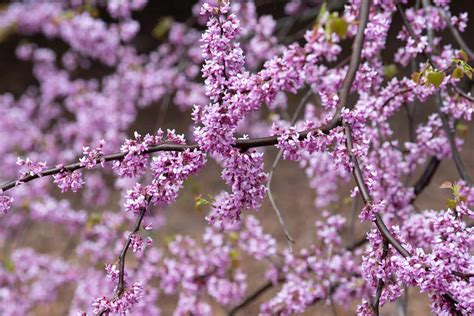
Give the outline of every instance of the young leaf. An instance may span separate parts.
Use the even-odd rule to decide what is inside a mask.
[[[456,208],[457,204],[457,202],[456,201],[452,199],[448,199],[446,205],[447,203],[447,207],[453,210]]]
[[[199,195],[195,197],[195,210],[199,211],[203,211],[202,210],[205,205],[210,205],[210,202],[204,198],[203,199],[202,195]]]
[[[442,183],[440,187],[442,189],[451,189],[452,187],[452,183],[448,181],[447,181],[443,183]]]
[[[235,242],[239,240],[239,234],[236,232],[230,232],[228,236],[230,241],[231,241]]]
[[[390,79],[394,77],[398,72],[398,69],[396,65],[392,63],[392,64],[385,65],[383,66],[384,74],[385,78],[389,80]]]
[[[412,72],[411,78],[415,83],[419,83],[421,75],[421,73],[419,72],[414,72],[413,74]]]
[[[456,126],[456,133],[461,137],[465,137],[467,134],[469,130],[469,126],[465,124],[461,123],[458,123]]]
[[[337,17],[333,17],[330,21],[330,28],[332,32],[337,34],[340,38],[345,38],[347,33],[348,28],[348,24],[343,18]]]
[[[464,73],[462,69],[458,67],[456,67],[453,72],[452,74],[453,78],[460,79],[464,76]]]
[[[157,25],[153,28],[152,33],[153,37],[160,40],[163,39],[170,29],[174,21],[172,17],[168,16],[161,18]]]
[[[440,71],[432,71],[434,72],[429,72],[427,75],[427,81],[432,84],[437,88],[442,84],[444,77],[445,77],[444,72]]]

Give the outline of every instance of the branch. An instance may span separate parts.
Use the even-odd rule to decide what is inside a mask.
[[[45,170],[39,174],[31,175],[18,180],[14,180],[6,183],[0,186],[0,192],[4,192],[20,185],[42,177],[49,176],[63,172],[71,172],[79,169],[83,169],[86,166],[82,166],[80,162],[76,162],[60,167],[52,168]],[[233,146],[242,150],[245,151],[251,148],[263,147],[277,145],[279,136],[270,136],[268,137],[263,137],[251,139],[238,139]],[[153,146],[144,151],[143,154],[147,154],[164,151],[170,151],[181,152],[187,150],[200,149],[198,144],[183,145],[177,144],[161,144],[159,145]],[[103,161],[107,162],[112,161],[121,161],[129,152],[119,152],[112,154],[103,156],[96,159],[97,164],[99,164]],[[320,129],[311,129],[299,133],[299,139],[301,140],[305,139],[308,134],[319,130],[326,134],[332,129],[340,125],[340,122],[335,122],[326,128]]]
[[[256,290],[251,294],[242,302],[238,305],[231,309],[228,313],[229,316],[233,316],[240,310],[255,300],[261,295],[273,287],[274,284],[270,281],[269,281],[263,285]],[[277,280],[278,284],[284,281],[284,278],[281,278]]]
[[[440,164],[440,160],[436,157],[432,156],[430,160],[423,173],[415,184],[414,187],[414,195],[415,195],[412,200],[412,203],[420,193],[428,186],[432,179]]]
[[[384,282],[381,277],[378,281],[378,283],[375,296],[372,305],[372,307],[376,316],[379,316],[379,308],[380,298],[383,290],[384,284],[385,286]],[[387,257],[388,253],[388,244],[387,240],[383,240],[383,251],[381,256],[380,261],[384,260]]]
[[[462,90],[461,88],[455,85],[452,85],[458,94],[468,100],[472,102],[474,102],[474,97],[471,95]]]
[[[133,235],[139,231],[143,219],[146,213],[147,209],[152,197],[146,197],[147,206],[143,207],[134,225],[133,229],[128,238],[120,254],[119,259],[119,277],[118,282],[116,288],[114,292],[114,299],[119,298],[123,294],[125,287],[125,282],[124,278],[125,274],[125,263],[126,255],[129,249]],[[98,310],[97,315],[104,315],[109,310],[103,309],[99,311]]]
[[[436,101],[438,109],[438,113],[442,121],[443,128],[449,143],[452,155],[453,160],[456,166],[458,172],[460,176],[469,186],[474,185],[470,177],[467,172],[456,145],[454,136],[449,125],[448,117],[442,111],[443,104],[441,94],[440,92],[437,92],[436,97]],[[418,39],[399,2],[397,0],[397,8],[402,18],[403,22],[411,37],[416,41]],[[429,62],[432,65],[430,58],[424,51],[422,54]],[[430,39],[430,44],[432,47],[432,43]]]
[[[358,30],[357,31],[352,48],[352,53],[351,57],[348,71],[345,76],[341,90],[339,92],[339,103],[337,107],[335,115],[333,119],[333,124],[339,120],[341,112],[343,107],[347,105],[347,102],[351,87],[356,75],[361,59],[361,54],[364,41],[364,34],[365,30],[368,20],[370,5],[370,0],[362,0],[360,7],[359,20]]]
[[[353,175],[365,204],[370,206],[372,203],[372,199],[366,184],[364,180],[358,159],[353,152],[353,143],[351,127],[347,122],[343,121],[345,132],[347,149],[351,160],[353,164]],[[386,226],[380,215],[377,212],[375,224],[382,235],[385,241],[392,245],[402,256],[406,258],[411,256],[409,252],[394,238]],[[342,90],[340,100],[347,100],[347,96],[350,90],[354,77],[351,76],[351,69],[356,71],[359,65],[352,63],[352,61],[356,61],[360,62],[362,43],[355,43],[353,47],[353,53],[356,57],[351,58],[351,63],[350,68],[346,77],[344,83],[348,82],[348,88],[346,90]],[[370,0],[362,0],[358,34],[363,33],[368,19],[368,13],[370,6]],[[442,295],[451,305],[453,310],[457,313],[456,306],[457,301],[448,292]],[[404,22],[408,22],[407,18],[402,11],[399,3],[397,1],[397,8],[401,11]],[[363,42],[363,36],[356,36],[359,40]],[[342,108],[343,104],[339,104],[337,108]],[[411,28],[408,23],[407,28]]]
[[[440,8],[439,7],[439,12],[440,10],[441,14],[445,19],[448,27],[454,38],[461,48],[466,52],[470,59],[474,59],[474,53],[469,47],[462,37],[457,29],[453,26],[451,22],[451,18],[450,13],[446,11]]]
[[[449,143],[452,155],[452,158],[454,162],[458,172],[461,178],[465,181],[467,185],[472,186],[474,185],[468,173],[458,150],[455,139],[454,134],[449,125],[448,117],[442,110],[443,105],[443,101],[440,93],[438,92],[436,95],[436,101],[439,115],[441,119],[444,130]]]

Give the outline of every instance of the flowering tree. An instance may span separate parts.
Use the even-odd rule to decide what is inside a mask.
[[[28,1],[9,4],[0,14],[1,39],[14,34],[24,38],[16,48],[16,58],[31,64],[36,83],[18,95],[7,93],[0,96],[0,198],[2,257],[0,268],[0,315],[27,315],[40,304],[60,300],[58,292],[67,285],[75,289],[67,307],[69,315],[109,314],[160,315],[160,300],[167,295],[176,295],[175,315],[206,315],[215,313],[218,305],[232,316],[273,288],[273,295],[260,305],[261,315],[301,314],[316,303],[349,306],[356,301],[358,315],[377,315],[386,302],[403,301],[409,286],[428,294],[433,313],[444,315],[472,315],[474,311],[474,238],[472,230],[474,187],[461,156],[463,121],[470,121],[474,110],[474,97],[469,94],[474,56],[461,35],[467,25],[467,14],[451,15],[449,0],[418,1],[394,0],[306,1],[273,2],[286,10],[282,16],[258,15],[258,1],[201,1],[193,6],[192,16],[185,24],[163,17],[153,31],[161,44],[150,53],[139,53],[132,42],[141,27],[133,15],[147,6],[146,0],[72,1]],[[312,244],[304,249],[291,236],[283,219],[291,215],[280,211],[271,191],[271,180],[281,158],[300,162],[316,195],[315,210],[323,216],[316,223]],[[201,238],[193,238],[180,231],[168,240],[153,240],[154,232],[162,226],[166,212],[159,211],[176,200],[180,189],[211,160],[218,162],[227,189],[216,196],[199,196],[187,205],[207,210],[207,224]],[[151,130],[144,136],[132,130],[140,110],[158,104],[165,109],[170,103],[193,118],[188,135],[179,135],[173,130]],[[16,245],[20,235],[38,221],[74,235],[66,253],[45,254]],[[445,182],[440,189],[451,190],[452,198],[435,210],[418,210],[413,203],[431,181],[442,160],[452,160],[457,168],[456,182]],[[339,186],[349,182],[355,211],[369,229],[362,240],[346,245],[341,237],[349,222],[330,207],[345,196]],[[267,195],[288,241],[278,244],[252,213],[259,210]],[[254,270],[244,269],[255,264],[266,266],[265,281],[253,292],[246,288]],[[433,99],[437,106],[424,123],[415,126],[414,109]],[[389,31],[397,33],[398,47],[391,64],[383,63]],[[390,123],[399,114],[410,134],[402,138]],[[98,66],[107,68],[105,76],[83,75]],[[272,154],[272,147],[278,150],[274,163],[264,167],[264,157]],[[62,52],[48,48],[48,41],[60,41]],[[391,23],[394,17],[402,18],[403,27]],[[165,112],[156,110],[160,126]],[[455,39],[448,45],[443,36]]]

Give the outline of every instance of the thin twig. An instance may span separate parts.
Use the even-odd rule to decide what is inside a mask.
[[[281,149],[278,152],[276,157],[273,163],[268,177],[267,188],[268,196],[273,209],[276,214],[281,225],[284,231],[286,239],[287,239],[289,248],[292,253],[293,251],[293,246],[291,245],[295,243],[293,238],[290,234],[286,226],[280,211],[274,199],[273,194],[271,188],[271,182],[273,178],[273,174],[282,156],[283,152]],[[301,100],[297,108],[294,113],[290,123],[290,125],[294,125],[296,121],[299,114],[308,100],[312,93],[311,87],[307,92]]]
[[[468,100],[472,102],[474,102],[474,97],[471,95],[462,90],[461,88],[455,85],[452,85],[458,94]]]
[[[261,295],[273,287],[273,282],[269,281],[263,285],[256,290],[251,294],[243,301],[238,305],[231,309],[228,314],[229,316],[233,316],[240,310],[255,300]],[[285,279],[281,278],[276,281],[279,283],[283,282],[284,280]]]

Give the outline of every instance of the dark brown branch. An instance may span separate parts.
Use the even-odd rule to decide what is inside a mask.
[[[270,281],[269,281],[263,285],[256,290],[251,294],[243,301],[238,305],[231,309],[228,313],[229,316],[234,316],[240,310],[255,300],[261,295],[272,288],[274,284]],[[284,280],[285,279],[281,278],[276,281],[279,283],[283,282]]]
[[[452,157],[458,172],[461,178],[465,181],[467,185],[472,186],[473,183],[468,173],[458,150],[456,143],[454,134],[449,125],[449,121],[447,116],[442,110],[443,105],[443,101],[440,93],[438,92],[436,95],[436,101],[438,109],[438,113],[441,119],[444,130],[450,146]]]
[[[373,311],[374,309],[375,316],[379,316],[379,308],[380,298],[385,284],[381,277],[378,281],[378,283],[375,296],[372,305]],[[383,251],[381,257],[381,261],[385,259],[387,257],[388,253],[388,244],[387,240],[383,240]]]
[[[414,187],[414,195],[415,195],[412,200],[412,203],[420,193],[428,186],[432,179],[439,166],[441,161],[436,157],[432,156],[430,160],[423,173],[415,184]]]
[[[364,40],[364,34],[365,30],[368,20],[370,5],[370,0],[363,0],[360,7],[359,20],[358,30],[357,31],[352,48],[352,52],[348,71],[345,77],[340,91],[339,92],[339,103],[337,107],[335,115],[333,119],[333,124],[339,120],[341,111],[344,106],[347,106],[348,97],[360,63],[361,59],[361,54],[363,46]]]
[[[348,153],[353,164],[353,175],[365,204],[369,206],[373,203],[362,173],[358,159],[353,152],[353,142],[351,129],[350,125],[343,121],[343,125],[345,129],[346,142]],[[406,258],[411,256],[409,252],[394,238],[381,217],[378,213],[375,216],[375,224],[382,235],[385,241],[392,245],[402,256]],[[370,0],[366,0],[361,2],[361,13],[358,33],[362,30],[363,33],[368,17],[368,12],[370,5]],[[399,3],[397,1],[397,7],[402,15],[402,17],[414,39],[417,39]],[[353,45],[353,54],[359,55],[359,58],[353,58],[350,60],[358,60],[360,63],[360,57],[362,46],[362,42],[357,45]],[[454,311],[458,312],[455,307],[456,300],[448,293],[447,293],[442,295],[449,301]],[[343,95],[340,97],[340,100],[347,100],[347,95],[344,95],[349,93],[354,77],[348,84],[349,88],[346,90],[342,90]],[[359,64],[354,64],[351,62],[350,68],[357,70]],[[338,108],[342,108],[345,104],[339,104]],[[348,76],[351,72],[351,69],[348,70]],[[360,50],[356,52],[355,47]],[[360,40],[363,42],[363,35]]]
[[[442,100],[441,93],[437,91],[436,97],[436,101],[438,109],[438,113],[442,121],[443,128],[449,143],[452,155],[453,160],[456,166],[458,172],[460,176],[469,186],[474,185],[470,177],[467,172],[458,150],[455,142],[455,138],[449,126],[449,122],[448,118],[445,113],[442,112],[443,101]],[[405,27],[408,31],[411,37],[417,42],[418,39],[410,23],[407,18],[405,13],[399,2],[397,0],[397,8],[402,18]],[[423,51],[422,54],[429,62],[433,66],[429,56]]]
[[[466,52],[470,59],[474,59],[474,53],[469,47],[462,37],[457,29],[452,25],[451,21],[451,17],[449,13],[444,10],[440,8],[439,9],[442,15],[445,19],[449,29],[453,36],[456,41],[462,49]]]
[[[459,87],[455,85],[452,85],[458,94],[468,100],[472,102],[474,102],[474,98],[473,96],[468,94]]]
[[[65,171],[70,172],[84,168],[79,162],[69,164],[62,167],[56,167],[45,170],[39,174],[27,176],[22,179],[11,181],[0,186],[0,192],[4,192],[20,185],[42,177],[54,175]],[[251,148],[256,148],[276,145],[278,142],[278,136],[272,136],[268,137],[263,137],[251,139],[238,139],[234,145],[234,147],[245,151]],[[143,154],[148,154],[163,151],[172,151],[181,152],[187,150],[199,149],[199,145],[195,144],[188,145],[172,144],[162,144],[155,146],[153,146],[144,151]],[[96,159],[98,165],[102,160],[107,162],[121,160],[128,154],[126,152],[113,153],[115,154],[106,155]],[[332,129],[340,125],[340,122],[336,122],[325,129],[312,129],[299,133],[299,139],[301,140],[305,139],[308,134],[319,130],[327,134]]]
[[[119,263],[119,277],[118,282],[116,288],[114,292],[114,299],[118,299],[123,293],[125,289],[125,261],[127,253],[130,247],[133,236],[135,234],[140,230],[140,226],[147,211],[147,208],[151,200],[151,195],[146,198],[146,206],[142,208],[138,216],[131,232],[120,254],[118,259]],[[97,315],[103,315],[108,311],[105,309],[98,311]]]

